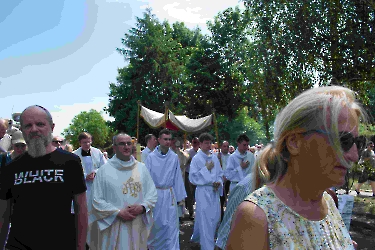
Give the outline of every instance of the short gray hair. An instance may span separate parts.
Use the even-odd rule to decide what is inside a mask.
[[[125,133],[121,133],[123,132],[119,133],[114,136],[113,136],[112,140],[112,144],[115,145],[116,145],[117,138],[120,136],[129,136],[131,139],[131,136]]]

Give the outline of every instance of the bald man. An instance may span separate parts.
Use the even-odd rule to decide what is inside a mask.
[[[28,151],[0,170],[0,247],[4,246],[9,227],[10,219],[12,223],[5,249],[57,249],[61,250],[70,249],[85,249],[85,244],[87,232],[87,222],[86,189],[80,158],[73,154],[58,148],[52,145],[52,133],[55,125],[48,110],[38,105],[27,107],[22,113],[20,120],[22,134],[28,147]],[[73,200],[76,217],[75,226],[72,219],[71,210],[72,199]],[[13,203],[12,215],[10,214],[11,206],[11,199]]]

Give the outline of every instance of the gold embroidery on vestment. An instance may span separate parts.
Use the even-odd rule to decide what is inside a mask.
[[[131,176],[127,181],[128,182],[123,183],[123,193],[126,194],[130,193],[132,197],[137,197],[139,192],[141,192],[142,188],[142,184],[139,182],[134,182],[134,180]]]

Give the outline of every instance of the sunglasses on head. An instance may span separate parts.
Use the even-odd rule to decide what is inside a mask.
[[[362,140],[358,137],[354,137],[352,133],[350,132],[343,131],[339,132],[339,138],[341,147],[345,153],[346,152],[347,152],[353,147],[354,143],[358,143],[357,144]],[[329,132],[322,130],[310,130],[303,133],[301,134],[316,133],[325,134],[329,134]]]

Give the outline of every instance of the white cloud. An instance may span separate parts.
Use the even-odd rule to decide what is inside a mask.
[[[75,116],[84,111],[89,111],[92,109],[102,113],[102,117],[106,120],[114,121],[114,119],[104,112],[102,108],[107,107],[108,101],[103,98],[94,98],[91,103],[76,103],[69,105],[54,106],[57,111],[51,112],[55,125],[54,134],[59,136],[63,131],[63,130],[69,126]]]
[[[221,12],[230,7],[234,7],[238,5],[243,6],[243,3],[238,0],[215,1],[193,0],[178,0],[180,1],[172,0],[149,0],[147,6],[152,8],[153,13],[155,13],[158,19],[162,21],[167,19],[170,23],[179,22],[184,22],[187,27],[191,29],[196,28],[198,25],[204,33],[208,32],[206,25],[206,22],[213,19],[214,16]]]
[[[188,22],[196,25],[200,24],[201,25],[205,25],[207,21],[211,19],[212,18],[203,17],[203,15],[199,13],[202,9],[201,7],[196,7],[192,8],[188,7],[180,6],[180,3],[174,2],[174,3],[163,6],[163,10],[167,12],[169,18],[173,18],[179,20],[183,22]]]

